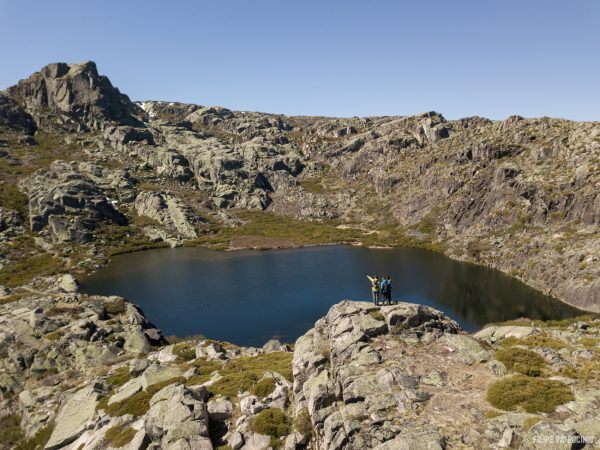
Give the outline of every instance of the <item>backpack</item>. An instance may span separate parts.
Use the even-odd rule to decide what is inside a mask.
[[[379,280],[376,278],[375,278],[372,283],[373,290],[374,289],[380,290],[379,289]]]

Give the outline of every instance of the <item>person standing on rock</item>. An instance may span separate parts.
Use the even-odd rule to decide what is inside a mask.
[[[384,306],[385,305],[387,297],[386,292],[387,294],[387,280],[385,276],[382,276],[382,278],[380,284],[380,292],[381,302]]]
[[[372,287],[372,298],[375,305],[378,305],[380,289],[380,284],[378,275],[374,275],[376,276],[374,278],[368,275],[367,274],[367,278],[370,280]]]
[[[392,289],[391,276],[390,278],[389,274],[385,280],[385,292],[381,292],[384,298],[384,303],[386,303],[389,305],[393,304],[392,303]]]

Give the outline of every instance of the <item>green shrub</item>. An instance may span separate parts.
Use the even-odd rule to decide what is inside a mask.
[[[195,359],[196,355],[195,348],[195,344],[191,343],[184,343],[186,342],[177,344],[173,347],[173,354],[178,357],[179,361],[189,361]]]
[[[293,421],[293,426],[298,432],[304,436],[312,436],[314,432],[312,423],[310,415],[307,408],[303,408],[298,415]]]
[[[40,450],[44,449],[45,445],[49,440],[54,429],[54,423],[40,429],[28,440],[24,442],[18,444],[13,448],[16,450]]]
[[[567,344],[559,339],[550,336],[539,334],[541,335],[535,335],[522,338],[509,337],[502,340],[500,345],[504,347],[509,347],[519,345],[530,347],[530,348],[541,347],[552,348],[550,349],[558,350],[567,346]]]
[[[261,380],[256,383],[250,392],[260,398],[266,397],[273,392],[276,386],[275,378],[268,377]]]
[[[557,406],[573,400],[573,395],[569,387],[557,381],[531,377],[520,374],[515,375],[502,379],[490,385],[488,389],[487,398],[490,404],[496,408],[504,410],[511,411],[521,408],[527,412],[531,413],[544,412],[549,413],[554,411]]]
[[[12,448],[24,438],[23,432],[20,427],[20,417],[16,415],[7,415],[9,416],[0,417],[0,441],[9,448]]]
[[[123,366],[116,369],[106,380],[112,387],[114,389],[118,388],[130,380],[131,378],[128,367]]]
[[[495,354],[495,359],[503,363],[506,367],[508,371],[521,373],[530,376],[540,376],[546,364],[542,357],[532,351],[516,347],[500,348]]]
[[[269,408],[262,411],[253,418],[251,426],[253,431],[260,434],[267,435],[273,438],[277,438],[288,435],[291,429],[290,421],[286,414],[279,409],[273,408]]]
[[[107,439],[111,447],[118,448],[122,447],[131,442],[136,433],[134,429],[130,427],[125,427],[121,425],[117,425],[108,429],[105,434],[105,439]]]

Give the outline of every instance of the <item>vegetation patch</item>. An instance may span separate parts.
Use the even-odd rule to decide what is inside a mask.
[[[52,341],[56,341],[60,339],[64,334],[64,331],[59,329],[59,330],[54,331],[46,334],[43,336],[45,340],[46,339]]]
[[[542,418],[540,417],[530,417],[526,419],[525,419],[523,424],[523,428],[525,429],[529,429],[530,428],[542,420]]]
[[[5,208],[17,211],[22,220],[28,218],[28,196],[20,191],[15,184],[7,183],[5,182],[0,185],[0,204]]]
[[[596,351],[591,360],[583,362],[574,366],[568,365],[561,368],[560,373],[561,375],[569,378],[589,381],[590,380],[595,380],[600,381],[600,351]]]
[[[176,377],[165,381],[148,386],[145,390],[138,392],[129,398],[119,402],[108,405],[107,403],[108,399],[101,403],[99,403],[97,409],[104,409],[108,415],[115,417],[130,414],[136,417],[140,416],[146,413],[150,406],[150,401],[153,395],[165,387],[178,382],[182,383],[186,380],[182,377]]]
[[[105,312],[110,316],[115,316],[124,313],[126,310],[126,304],[123,298],[118,298],[105,303]]]
[[[107,377],[106,381],[111,385],[113,389],[115,389],[123,385],[131,379],[131,375],[130,375],[128,367],[123,366],[116,369],[111,375]]]
[[[252,420],[251,426],[253,431],[260,434],[267,435],[273,438],[279,438],[288,435],[291,429],[291,425],[290,420],[286,414],[282,410],[275,408],[268,408],[256,415]]]
[[[502,379],[490,385],[488,389],[487,398],[490,404],[496,408],[509,411],[520,409],[530,413],[544,412],[549,413],[554,411],[557,406],[573,400],[573,395],[569,387],[557,381],[543,379],[519,374]]]
[[[322,194],[326,192],[326,190],[323,184],[323,181],[321,177],[315,177],[311,178],[307,178],[298,182],[300,185],[306,192],[318,194]]]
[[[9,416],[0,417],[0,442],[7,448],[14,448],[17,443],[21,442],[24,438],[24,436],[20,426],[20,417],[17,415],[7,415]]]
[[[292,380],[292,369],[291,365],[293,354],[290,352],[274,352],[251,357],[241,357],[230,360],[225,365],[219,372],[222,377],[209,387],[210,391],[216,394],[233,397],[242,392],[251,390],[258,381],[268,372],[272,371],[278,373],[290,381]]]
[[[530,347],[528,348],[543,347],[558,350],[567,346],[567,344],[561,340],[550,336],[544,335],[535,335],[522,338],[509,337],[502,340],[500,345],[504,347],[508,347],[520,345]]]
[[[4,285],[8,287],[15,287],[25,284],[36,276],[43,276],[60,273],[65,270],[64,262],[60,259],[49,253],[41,253],[6,265],[0,272],[0,285]]]
[[[486,327],[491,326],[534,326],[540,328],[555,328],[562,329],[570,327],[570,326],[579,322],[589,322],[594,320],[600,318],[600,314],[587,314],[559,320],[549,320],[545,321],[541,320],[533,320],[526,318],[521,318],[500,322],[494,322],[486,325]]]
[[[173,348],[173,354],[181,361],[189,361],[195,359],[196,355],[195,348],[195,344],[191,343],[178,343]]]
[[[307,408],[303,408],[297,416],[293,421],[293,425],[294,429],[304,436],[313,436],[314,431],[310,415]]]
[[[38,430],[31,438],[27,440],[17,444],[14,448],[16,450],[40,450],[44,449],[45,445],[49,440],[54,429],[54,424],[51,424]]]
[[[105,434],[105,439],[109,442],[111,447],[118,448],[122,447],[131,442],[136,433],[134,429],[130,427],[125,427],[121,425],[117,425],[108,429]]]
[[[258,396],[256,397],[262,398],[266,397],[273,392],[276,386],[276,382],[274,378],[270,377],[266,377],[268,378],[264,378],[256,383],[251,390],[252,394]]]
[[[502,415],[503,413],[503,412],[493,409],[486,411],[485,416],[486,418],[491,419]]]
[[[370,311],[369,312],[368,314],[373,318],[380,321],[385,321],[385,317],[383,315],[379,310],[375,309]]]
[[[517,347],[500,348],[495,354],[495,359],[503,363],[509,372],[516,372],[533,377],[537,377],[541,375],[546,365],[544,359],[539,355],[533,351]]]
[[[586,336],[587,337],[583,337],[578,340],[578,343],[588,349],[591,349],[596,348],[599,346],[600,340],[592,337]]]

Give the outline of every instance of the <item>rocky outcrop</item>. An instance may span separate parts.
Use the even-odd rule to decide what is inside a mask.
[[[383,344],[389,334],[413,342],[433,343],[447,333],[454,334],[460,330],[460,326],[436,310],[419,305],[403,304],[379,308],[369,303],[351,302],[347,301],[334,306],[325,317],[317,322],[314,327],[296,342],[293,365],[294,373],[294,398],[296,411],[307,408],[316,431],[316,441],[319,448],[336,449],[381,448],[412,448],[417,443],[424,448],[443,448],[444,438],[433,428],[424,423],[401,426],[403,412],[410,412],[422,407],[432,395],[419,387],[419,378],[394,362],[392,355]]]
[[[510,325],[489,327],[473,336],[462,333],[458,325],[438,311],[425,306],[405,303],[378,308],[370,303],[345,301],[336,305],[305,334],[296,341],[293,363],[294,383],[294,411],[299,415],[306,411],[314,428],[314,445],[321,449],[472,448],[506,448],[522,441],[522,449],[544,448],[539,437],[552,430],[558,436],[577,438],[579,443],[594,442],[600,431],[593,411],[598,407],[588,403],[590,399],[600,399],[600,392],[595,387],[598,381],[575,382],[568,377],[547,375],[552,382],[566,383],[574,393],[573,401],[549,410],[543,417],[524,412],[498,411],[496,415],[490,413],[488,386],[499,380],[511,380],[513,368],[508,369],[500,360],[498,349],[520,351],[533,360],[540,355],[558,372],[566,373],[565,367],[582,363],[580,351],[560,346],[575,342],[584,334],[597,335],[599,322],[574,324],[567,329],[559,324],[557,329]],[[504,396],[521,395],[507,384]],[[537,426],[526,425],[540,420]],[[548,346],[560,349],[558,353]]]
[[[35,119],[38,125],[43,128],[76,131],[105,128],[110,122],[125,125],[143,125],[134,116],[140,112],[127,96],[120,93],[111,83],[107,77],[99,75],[95,63],[88,61],[80,64],[53,63],[46,66],[26,79],[7,89],[6,94],[29,112]]]
[[[33,118],[11,98],[5,95],[0,93],[0,127],[9,127],[28,134],[33,134],[36,130],[37,126]]]
[[[4,240],[8,240],[22,234],[24,230],[22,219],[20,215],[17,211],[0,207],[0,238]]]
[[[29,179],[26,188],[29,195],[29,214],[31,230],[35,232],[47,232],[56,242],[90,242],[93,238],[92,232],[99,222],[127,225],[126,218],[115,207],[92,180],[78,172],[70,165],[60,161],[55,161],[48,171],[38,172]]]
[[[161,224],[173,229],[182,236],[188,239],[192,239],[197,237],[197,233],[195,227],[199,220],[198,216],[186,205],[178,198],[166,193],[146,192],[140,192],[135,200],[134,206],[138,214],[156,220]]]

